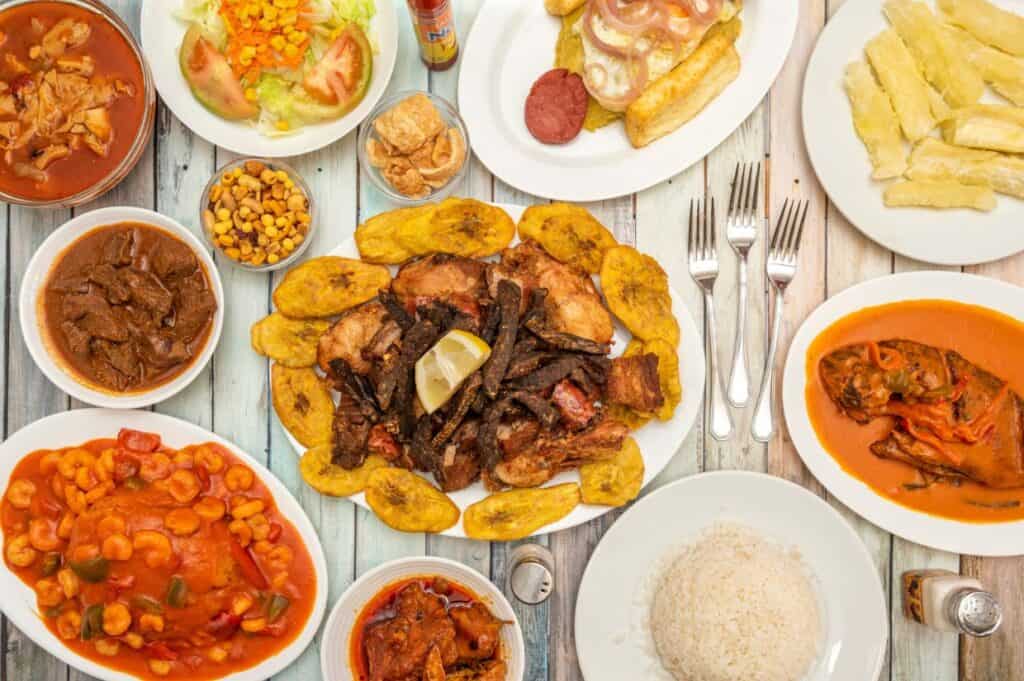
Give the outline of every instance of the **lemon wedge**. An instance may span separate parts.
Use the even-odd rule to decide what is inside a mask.
[[[422,405],[427,413],[432,413],[442,406],[455,394],[462,382],[480,368],[491,354],[491,348],[484,340],[473,334],[460,330],[452,330],[443,337],[416,362],[415,369],[415,378],[417,394]]]

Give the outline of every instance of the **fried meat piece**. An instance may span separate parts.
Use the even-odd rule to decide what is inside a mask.
[[[492,399],[496,398],[510,361],[518,331],[521,290],[513,281],[502,281],[497,284],[496,299],[500,308],[500,321],[497,338],[490,356],[483,367],[483,385],[485,393]]]
[[[448,612],[455,625],[456,633],[456,643],[459,663],[469,663],[494,657],[500,643],[500,632],[503,622],[496,618],[486,606],[481,603],[474,603],[467,607],[452,607]]]
[[[487,264],[478,260],[447,254],[438,253],[409,263],[401,268],[392,283],[392,290],[408,311],[414,311],[417,306],[432,301],[442,301],[480,320],[479,301],[486,295],[485,275]]]
[[[652,353],[614,358],[607,376],[606,393],[609,402],[625,405],[641,413],[652,413],[664,404],[664,397],[661,390],[658,372],[658,356]]]
[[[366,656],[370,681],[399,681],[418,678],[432,649],[437,649],[443,665],[447,667],[455,664],[458,658],[455,624],[446,612],[443,599],[422,589],[417,582],[403,588],[396,597],[393,617],[370,624],[365,629],[363,645]]]
[[[599,411],[592,400],[585,394],[583,390],[568,379],[564,379],[556,385],[552,392],[551,398],[560,414],[562,424],[570,430],[577,431],[586,428],[593,420]]]
[[[364,358],[364,350],[370,346],[381,329],[388,313],[386,308],[378,302],[369,302],[348,312],[321,336],[318,346],[317,356],[319,367],[327,373],[332,359],[344,359],[355,373],[367,375],[372,368],[371,362]]]

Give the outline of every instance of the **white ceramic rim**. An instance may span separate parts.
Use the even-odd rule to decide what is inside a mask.
[[[861,580],[871,583],[870,593],[844,591],[834,585],[829,594],[846,593],[864,607],[874,610],[865,617],[877,620],[872,631],[881,634],[874,643],[877,653],[871,662],[873,671],[869,677],[834,677],[838,655],[844,653],[836,632],[826,628],[826,645],[804,680],[873,681],[879,677],[888,648],[889,616],[888,605],[879,575],[872,558],[858,535],[836,509],[808,490],[785,479],[757,472],[735,470],[706,472],[680,479],[645,496],[612,526],[595,549],[581,579],[574,619],[577,655],[586,681],[618,681],[622,676],[608,677],[609,670],[591,659],[587,646],[602,645],[592,641],[607,632],[593,631],[594,624],[608,623],[609,616],[596,617],[593,610],[609,610],[603,599],[600,605],[590,605],[607,593],[607,584],[597,584],[597,570],[606,570],[603,563],[634,555],[629,546],[646,555],[653,544],[667,544],[672,547],[668,554],[659,551],[658,561],[671,557],[671,552],[713,525],[703,523],[699,529],[689,528],[669,539],[659,540],[650,534],[673,534],[678,526],[665,522],[663,517],[645,518],[659,502],[671,495],[687,500],[694,496],[693,488],[735,481],[765,486],[767,495],[789,495],[795,500],[807,501],[819,511],[818,519],[827,518],[834,531],[827,536],[808,534],[801,538],[802,545],[766,534],[771,538],[799,548],[826,543],[832,547],[845,542],[847,553],[856,556],[856,563],[844,563],[843,574],[834,577],[848,582],[851,575],[858,573]],[[637,574],[615,574],[623,592],[636,599],[635,590],[630,590],[629,579],[648,577],[659,565],[633,559]],[[838,613],[845,613],[849,610],[826,598],[820,574],[815,573],[814,581],[825,619],[830,621]],[[756,517],[739,518],[731,511],[711,510],[718,520],[745,524],[760,532]],[[633,602],[628,605],[629,613],[619,612],[619,603],[613,616],[619,621],[643,604]],[[611,656],[627,656],[628,652],[613,649],[624,642],[616,641],[606,643],[613,648]],[[671,678],[654,658],[648,659],[652,651],[644,655],[646,661],[655,663],[661,676]],[[797,520],[790,527],[804,528]],[[770,506],[772,512],[780,510],[778,504]],[[630,655],[629,662],[640,662]],[[631,621],[630,630],[635,629],[636,623]]]
[[[196,100],[182,74],[178,62],[179,47],[187,28],[187,24],[172,14],[180,7],[181,0],[159,1],[147,0],[145,4],[151,11],[141,11],[140,44],[152,71],[157,90],[164,102],[186,127],[215,145],[243,155],[271,158],[301,155],[320,149],[344,137],[361,123],[384,93],[394,70],[398,49],[398,26],[394,3],[389,0],[376,0],[376,12],[371,21],[379,51],[375,54],[371,82],[364,98],[353,110],[336,120],[308,125],[293,134],[272,138],[264,135],[252,124],[225,120],[212,113]]]
[[[81,401],[98,407],[129,409],[146,407],[170,398],[185,388],[201,373],[212,357],[223,330],[225,298],[220,275],[206,245],[188,229],[173,219],[150,210],[135,207],[115,206],[83,213],[66,222],[54,231],[35,252],[27,267],[21,283],[19,298],[19,319],[25,344],[37,366],[51,382],[64,392]],[[122,394],[103,392],[80,382],[53,356],[44,337],[39,317],[38,298],[56,260],[77,239],[97,228],[122,222],[140,222],[162,229],[183,241],[191,248],[205,269],[217,303],[212,328],[200,354],[187,369],[173,379],[147,391]]]
[[[866,307],[902,301],[930,299],[947,300],[989,308],[1019,320],[1024,320],[1024,291],[1019,287],[993,279],[956,272],[914,272],[879,277],[847,289],[826,301],[811,314],[796,333],[787,356],[782,385],[784,413],[790,437],[805,465],[830,493],[856,513],[882,529],[915,543],[952,553],[983,556],[1012,556],[1024,554],[1024,520],[1001,523],[968,523],[931,515],[908,508],[877,495],[869,486],[845,471],[820,443],[807,414],[805,394],[807,379],[805,368],[807,352],[814,339],[834,322]]]
[[[231,442],[198,426],[170,416],[149,411],[96,409],[87,408],[66,411],[37,420],[16,432],[0,445],[0,489],[7,489],[13,469],[24,456],[38,449],[64,447],[101,437],[116,437],[117,429],[124,427],[159,433],[163,441],[175,446],[212,441],[227,448],[249,466],[269,489],[280,511],[296,528],[310,553],[317,580],[315,601],[306,624],[292,643],[260,664],[222,677],[229,681],[260,681],[274,676],[294,661],[312,641],[324,616],[328,592],[327,565],[319,538],[314,527],[300,505],[280,480],[259,462]],[[5,563],[0,563],[0,589],[5,595],[0,606],[5,614],[22,632],[52,655],[76,669],[104,681],[139,681],[134,675],[106,667],[79,655],[69,648],[47,628],[36,608],[35,592],[9,570]]]
[[[682,304],[682,297],[670,287],[673,307],[672,311],[679,323],[681,340],[678,350],[683,397],[672,420],[663,422],[653,419],[643,427],[630,434],[640,447],[644,457],[645,467],[643,486],[649,485],[681,449],[683,443],[700,415],[700,407],[703,401],[706,369],[702,335],[689,312]],[[567,516],[538,530],[533,536],[541,536],[580,525],[614,510],[615,507],[581,504]],[[447,494],[463,512],[469,505],[488,497],[480,481],[469,487]],[[327,254],[358,259],[360,254],[353,237]],[[578,471],[564,471],[542,487],[579,481]],[[616,331],[615,340],[618,345],[613,352],[623,351],[630,336],[613,316]],[[492,204],[506,211],[517,224],[527,206]],[[455,525],[438,535],[466,538],[461,517]],[[284,428],[286,437],[300,457],[307,449]],[[360,492],[347,499],[369,510],[364,493]],[[514,236],[512,245],[519,243],[518,236]]]
[[[343,645],[320,645],[320,654],[322,681],[354,681],[349,664],[352,628],[354,621],[365,606],[381,589],[403,579],[419,576],[441,575],[468,587],[478,595],[498,618],[513,623],[502,628],[502,641],[505,648],[507,669],[506,681],[522,681],[525,670],[525,646],[518,618],[502,591],[485,576],[472,568],[456,561],[438,557],[423,556],[393,560],[368,571],[348,587],[333,607],[328,617],[322,637],[323,641],[343,641]]]
[[[870,179],[871,167],[866,150],[854,131],[847,95],[842,84],[845,65],[863,56],[863,45],[888,25],[882,13],[883,0],[859,0],[846,3],[825,26],[819,36],[805,72],[801,108],[805,145],[812,165],[823,188],[841,213],[866,236],[888,249],[917,260],[941,265],[968,265],[993,261],[1024,251],[1024,231],[1018,227],[1024,220],[1024,200],[997,194],[997,208],[989,214],[968,209],[938,210],[923,208],[886,208],[882,200],[883,184]],[[1024,14],[1024,0],[994,0],[998,4]]]
[[[738,78],[701,112],[679,129],[641,149],[633,149],[620,123],[590,134],[584,130],[577,139],[566,145],[543,145],[530,135],[523,119],[523,102],[534,80],[550,68],[561,18],[548,15],[540,0],[490,0],[481,7],[465,45],[458,85],[458,102],[479,159],[496,177],[526,193],[554,199],[579,202],[609,199],[637,192],[670,178],[699,161],[736,130],[763,99],[784,64],[797,30],[800,3],[795,0],[746,0],[740,16],[745,26],[737,45],[743,64]],[[514,74],[505,73],[507,63],[519,64]]]

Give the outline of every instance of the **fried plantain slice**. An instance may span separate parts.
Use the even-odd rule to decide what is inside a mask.
[[[617,245],[615,238],[591,213],[581,206],[566,203],[537,204],[525,210],[518,224],[518,232],[521,239],[532,239],[538,242],[546,252],[559,261],[573,264],[591,274],[599,274],[605,250]]]
[[[407,532],[442,532],[459,522],[460,510],[447,495],[423,478],[409,471],[399,468],[389,467],[376,469],[370,475],[365,491],[366,500],[369,506],[385,524],[396,530]]]
[[[370,455],[359,467],[349,470],[331,462],[332,446],[327,443],[308,449],[301,458],[299,465],[302,477],[306,483],[322,494],[330,496],[345,497],[359,493],[366,488],[370,476],[375,470],[391,465],[380,455]]]
[[[449,198],[436,205],[434,210],[402,223],[397,230],[397,240],[403,247],[417,255],[436,253],[446,253],[473,258],[485,257],[496,254],[509,245],[515,233],[515,224],[507,213],[500,208],[472,199]]]
[[[579,504],[581,497],[579,486],[575,483],[566,483],[550,487],[517,489],[496,493],[468,507],[464,513],[463,524],[466,535],[472,538],[495,541],[509,541],[528,537],[547,525],[556,522],[567,515]]]
[[[608,419],[620,422],[628,427],[632,431],[636,431],[648,423],[654,416],[647,414],[643,414],[627,406],[618,404],[610,404],[604,409]]]
[[[397,231],[401,224],[429,213],[436,209],[434,203],[421,206],[396,209],[376,215],[358,226],[355,232],[355,239],[362,261],[379,264],[402,264],[416,255],[401,245],[397,239]]]
[[[287,317],[303,319],[332,316],[374,298],[380,290],[387,287],[392,279],[387,267],[335,256],[324,256],[309,260],[289,271],[273,293],[273,300],[279,311]]]
[[[613,313],[633,335],[643,340],[663,339],[675,347],[679,345],[680,331],[678,323],[672,312],[672,305],[667,276],[656,260],[628,246],[617,246],[606,250],[601,270],[601,288],[610,309]]]
[[[643,353],[652,353],[658,356],[658,377],[664,401],[663,405],[657,410],[656,415],[659,420],[666,421],[671,420],[675,410],[681,400],[682,392],[679,370],[679,361],[677,349],[662,339],[655,339],[643,343]]]
[[[274,363],[271,368],[272,401],[275,411],[285,428],[304,446],[309,447],[331,443],[332,423],[335,406],[327,386],[312,368],[290,368],[279,363]]]
[[[258,354],[270,358],[287,367],[299,368],[312,366],[316,362],[319,337],[331,326],[328,321],[292,319],[275,312],[253,324],[250,331],[251,345]]]
[[[620,449],[612,459],[585,464],[580,468],[581,490],[583,503],[620,507],[638,497],[642,485],[645,471],[643,458],[639,447],[633,438],[627,438]]]

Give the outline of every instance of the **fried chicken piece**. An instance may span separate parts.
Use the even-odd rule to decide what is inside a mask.
[[[500,642],[500,632],[503,622],[496,618],[486,606],[481,603],[474,603],[467,607],[451,607],[448,613],[455,625],[456,633],[456,645],[458,652],[459,664],[488,659],[494,656]]]
[[[485,278],[486,263],[476,260],[448,254],[435,254],[428,257],[408,263],[401,268],[392,283],[392,289],[409,312],[415,311],[416,306],[435,299],[446,302],[468,313],[467,305],[475,310],[474,316],[479,317],[479,300],[485,293]]]
[[[572,266],[561,263],[550,256],[534,242],[527,240],[513,248],[503,251],[500,263],[491,266],[488,271],[488,282],[493,298],[496,294],[498,282],[503,279],[510,279],[516,282],[523,291],[521,313],[525,312],[534,288],[546,288],[548,293],[544,302],[547,325],[555,331],[574,335],[603,344],[610,343],[614,329],[611,317],[590,277]]]
[[[606,390],[608,402],[624,405],[643,413],[652,413],[664,404],[664,396],[661,390],[658,373],[658,356],[652,353],[612,359],[610,370],[607,375]]]
[[[321,336],[318,346],[317,359],[321,369],[328,373],[331,360],[340,358],[345,360],[354,372],[363,375],[368,375],[372,367],[371,362],[364,358],[363,351],[371,345],[384,323],[387,312],[385,307],[377,302],[369,302],[348,312]]]
[[[530,440],[514,436],[523,429],[513,429],[498,435],[504,450],[504,459],[494,467],[493,477],[496,481],[514,487],[536,487],[545,483],[563,470],[575,468],[587,462],[605,460],[616,453],[629,433],[628,427],[618,421],[603,419],[586,431],[561,435],[552,435],[542,432]]]
[[[370,624],[365,628],[364,643],[370,681],[397,681],[417,678],[435,648],[443,666],[453,665],[457,658],[455,625],[446,613],[443,599],[424,590],[417,582],[403,588],[396,597],[393,617]]]

